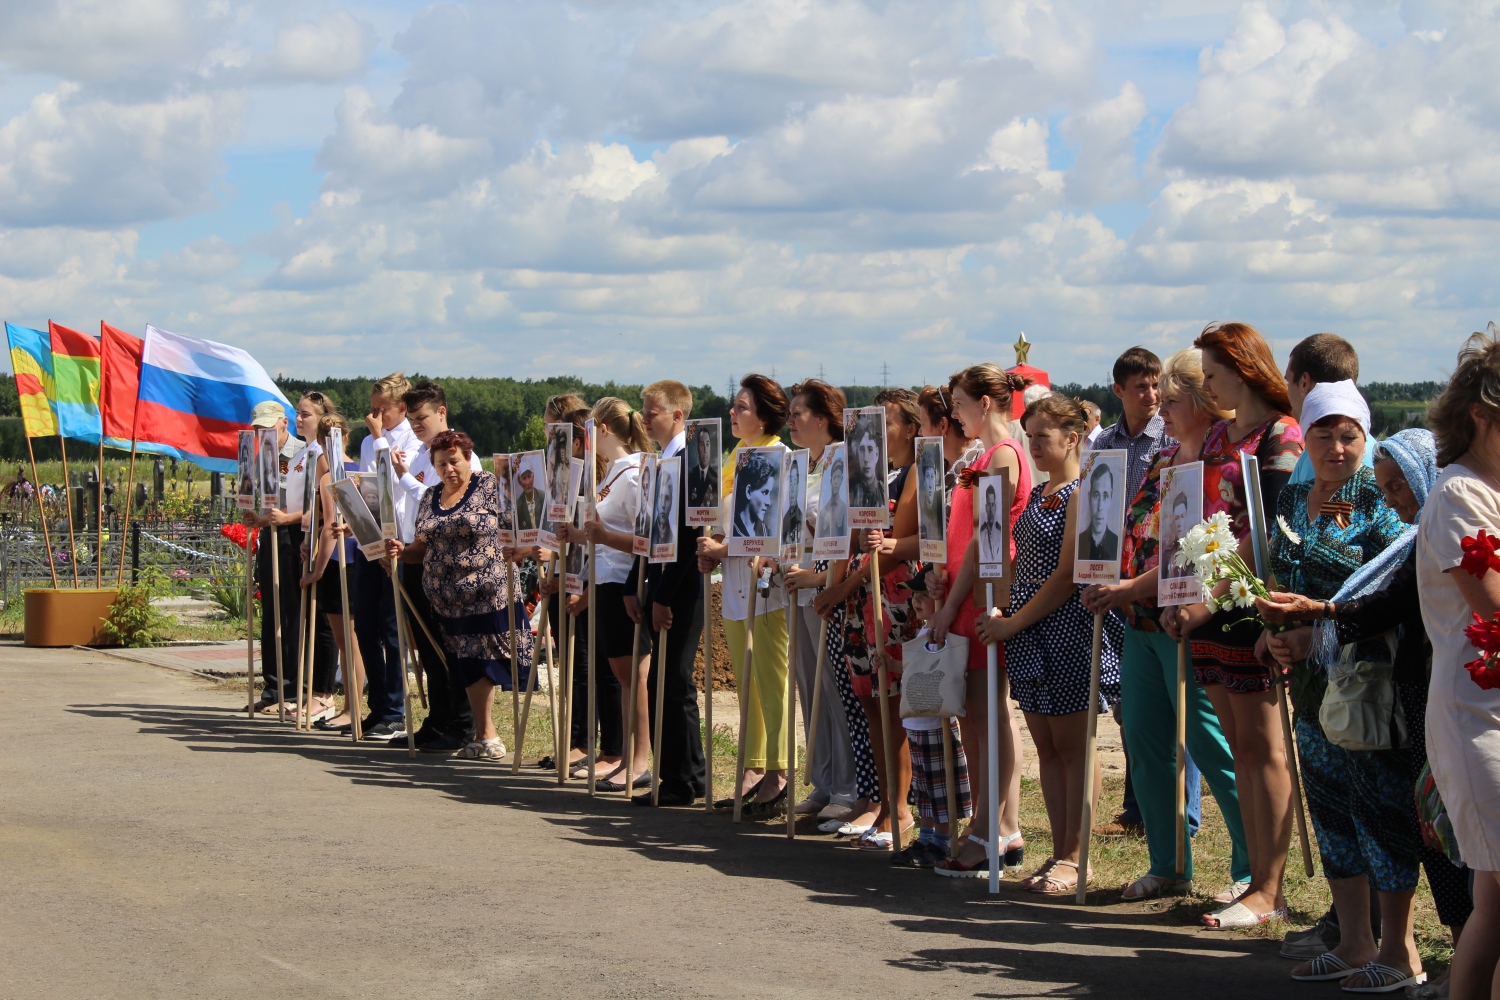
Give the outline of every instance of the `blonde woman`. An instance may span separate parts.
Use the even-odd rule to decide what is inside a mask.
[[[1150,869],[1124,890],[1124,899],[1134,901],[1188,892],[1193,876],[1193,840],[1186,838],[1184,876],[1176,875],[1175,773],[1177,644],[1162,630],[1156,599],[1159,561],[1173,554],[1159,551],[1162,517],[1180,516],[1183,507],[1161,502],[1160,481],[1163,470],[1200,461],[1206,436],[1215,424],[1230,417],[1205,392],[1201,349],[1189,347],[1170,356],[1162,367],[1159,411],[1167,435],[1178,443],[1164,445],[1127,512],[1126,534],[1123,542],[1124,578],[1119,585],[1091,585],[1083,593],[1084,605],[1093,613],[1123,609],[1127,619],[1121,665],[1124,731],[1131,762],[1131,779],[1146,831]],[[1227,903],[1250,883],[1250,864],[1230,749],[1218,717],[1202,685],[1188,683],[1187,727],[1189,816],[1193,815],[1198,772],[1208,781],[1230,836],[1232,885],[1216,898]]]
[[[742,686],[738,696],[750,699],[745,715],[746,766],[741,787],[729,798],[714,803],[719,808],[733,808],[735,796],[743,799],[752,815],[774,812],[787,797],[786,727],[791,724],[785,709],[788,678],[788,641],[785,587],[774,585],[757,593],[754,621],[750,621],[750,595],[760,578],[755,565],[769,562],[742,556],[730,556],[722,534],[699,539],[699,568],[704,573],[723,563],[722,615],[727,642],[738,658],[737,673],[743,678],[743,654],[753,630],[754,641],[748,691]],[[747,447],[783,446],[777,436],[788,419],[789,400],[779,384],[764,375],[753,374],[743,378],[730,410],[731,433],[739,440],[724,464],[721,497],[737,497],[737,490],[748,493],[746,483],[735,483],[735,472],[740,450]],[[765,517],[754,503],[741,504],[749,518]]]

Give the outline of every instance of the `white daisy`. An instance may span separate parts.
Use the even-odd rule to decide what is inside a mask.
[[[1294,544],[1300,545],[1302,540],[1298,534],[1289,525],[1285,519],[1284,515],[1277,515],[1277,521],[1278,527],[1285,536],[1289,540]]]

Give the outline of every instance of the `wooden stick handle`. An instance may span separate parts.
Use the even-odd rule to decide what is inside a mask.
[[[809,716],[806,754],[807,780],[810,785],[813,780],[813,772],[816,762],[816,750],[819,719],[822,701],[822,683],[827,665],[827,620],[820,620],[818,647],[816,653]],[[823,587],[831,586],[833,579],[833,568],[831,560],[825,575]]]
[[[350,607],[347,573],[347,547],[341,532],[335,534],[339,563],[342,614],[345,639],[346,662],[343,667],[346,708],[351,720],[351,738],[357,742],[362,739],[361,694],[362,678],[355,673],[354,662],[357,654]],[[342,516],[335,523],[342,530]]]
[[[247,664],[248,717],[253,719],[255,715],[254,674],[254,631],[255,619],[254,586],[254,540],[253,529],[247,528],[246,540],[245,577]]]
[[[739,726],[735,780],[733,795],[733,820],[736,824],[741,820],[743,808],[743,784],[747,746],[748,715],[753,686],[753,655],[758,589],[759,557],[750,559],[750,590],[745,635],[744,666],[737,692],[739,700]]]
[[[1175,870],[1178,878],[1185,878],[1187,842],[1186,805],[1187,798],[1186,779],[1186,748],[1187,694],[1188,644],[1186,639],[1178,642],[1177,672],[1176,757],[1176,793]]]
[[[636,599],[641,621],[635,623],[633,633],[631,671],[628,708],[626,715],[626,736],[624,750],[624,775],[625,795],[628,799],[633,795],[634,755],[637,709],[639,696],[640,654],[640,642],[647,611],[644,605],[647,565],[644,558],[637,565],[638,573]]]
[[[1313,877],[1314,867],[1308,832],[1295,740],[1284,685],[1279,675],[1272,675],[1283,728],[1284,745],[1291,777],[1296,821],[1301,852],[1307,877]]]
[[[414,732],[416,728],[412,704],[408,666],[412,650],[409,642],[405,616],[402,612],[398,560],[391,558],[388,565],[392,587],[393,604],[396,614],[398,658],[402,689],[406,736],[409,758],[416,759],[416,750],[414,742]]]
[[[890,722],[890,707],[888,670],[886,664],[882,593],[879,554],[879,549],[871,551],[871,568],[869,583],[871,588],[874,628],[873,645],[878,657],[877,675],[879,688],[879,700],[887,786],[882,792],[891,832],[890,848],[892,852],[900,850],[902,840],[895,789],[897,772],[895,763],[896,757]],[[997,836],[997,831],[991,831],[992,840]]]
[[[652,777],[650,790],[652,806],[658,805],[660,783],[666,672],[663,668],[666,654],[669,629],[663,628],[657,634],[657,649],[660,654],[652,659],[655,669],[651,672],[656,681],[652,768]]]
[[[1082,790],[1082,805],[1079,830],[1080,848],[1077,878],[1076,903],[1080,905],[1086,903],[1090,841],[1094,808],[1095,783],[1094,779],[1097,757],[1096,743],[1104,616],[1098,613],[1094,617],[1090,674],[1089,697]]]
[[[714,683],[712,646],[713,622],[711,614],[711,572],[702,574],[704,624],[702,636],[702,655],[704,666],[704,716],[703,749],[705,769],[705,811],[712,815],[714,798],[713,773],[713,705]],[[701,534],[706,536],[709,529],[703,528]]]
[[[587,691],[586,721],[587,743],[587,786],[589,795],[594,796],[596,783],[597,719],[596,669],[599,659],[596,650],[596,625],[595,544],[591,539],[588,543],[588,556],[589,578],[587,589],[588,596],[585,668]]]
[[[796,736],[797,678],[798,660],[800,607],[796,591],[788,593],[789,603],[787,611],[789,627],[786,715],[787,785],[787,801],[786,805],[787,827],[786,834],[788,839],[795,839],[796,832],[795,825],[796,819],[794,807],[797,796],[798,773]]]
[[[986,713],[988,717],[986,757],[986,791],[989,834],[992,846],[988,849],[989,871],[989,892],[996,895],[999,891],[1001,858],[1004,846],[1000,842],[999,723],[1000,711],[998,649],[995,644],[986,644]],[[994,582],[985,582],[985,603],[988,613],[995,611]]]
[[[284,672],[282,644],[280,632],[281,593],[279,571],[279,541],[276,524],[272,523],[268,528],[271,554],[271,594],[270,609],[277,681],[277,710],[278,722],[285,724]],[[263,606],[265,601],[263,593]]]

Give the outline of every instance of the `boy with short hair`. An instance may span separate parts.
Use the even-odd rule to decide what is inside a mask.
[[[1292,349],[1284,376],[1294,416],[1300,420],[1303,400],[1316,384],[1345,381],[1358,382],[1359,364],[1357,353],[1349,342],[1336,334],[1324,332],[1306,337]],[[1289,483],[1308,482],[1314,478],[1313,466],[1305,450],[1299,458],[1290,478]],[[1362,464],[1373,468],[1375,447],[1366,447]]]

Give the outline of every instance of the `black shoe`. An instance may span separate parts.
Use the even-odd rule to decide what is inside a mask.
[[[533,766],[539,769],[546,770],[555,770],[555,762],[552,755],[546,755],[535,762]]]
[[[648,770],[632,782],[632,788],[650,788],[652,781],[652,773]]]
[[[431,736],[424,742],[418,744],[418,748],[423,752],[434,753],[451,753],[461,749],[466,745],[466,741],[447,733],[438,732]],[[420,739],[420,731],[416,738]]]
[[[442,738],[443,734],[439,728],[431,724],[430,720],[422,725],[413,735],[413,739],[417,748],[422,749],[429,743]]]
[[[891,856],[891,866],[916,869],[931,869],[939,858],[946,856],[947,852],[935,845],[914,841],[907,847]]]
[[[784,785],[780,791],[772,799],[764,801],[748,801],[745,809],[750,815],[758,817],[767,817],[781,814],[786,806],[789,785]]]
[[[731,797],[715,801],[714,806],[715,809],[732,809],[735,802],[735,798]],[[759,782],[747,789],[742,797],[747,807],[758,791],[760,782]]]
[[[346,735],[351,731],[351,726],[347,724],[340,726],[331,725],[328,719],[320,719],[312,722],[312,728],[320,731],[335,732]]]
[[[404,739],[407,734],[404,723],[400,719],[394,721],[380,723],[362,733],[365,740],[388,743],[398,739]]]
[[[687,791],[675,791],[667,789],[658,789],[658,805],[662,807],[679,806],[692,806],[697,798]],[[652,807],[651,796],[649,792],[634,796],[630,799],[635,806]]]

